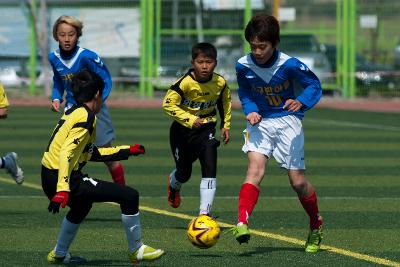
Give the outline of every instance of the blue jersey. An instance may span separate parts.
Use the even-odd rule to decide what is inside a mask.
[[[273,118],[285,116],[291,114],[303,119],[304,112],[312,107],[320,100],[322,93],[322,88],[319,80],[313,72],[303,63],[297,59],[276,50],[269,61],[263,65],[259,65],[252,57],[251,53],[239,59],[236,64],[236,68],[238,87],[238,93],[245,116],[252,112],[256,112],[264,118]],[[296,99],[303,104],[302,109],[295,113],[282,109],[287,99]],[[301,89],[298,93],[297,88],[296,84],[300,84]]]
[[[53,83],[52,100],[58,99],[62,102],[64,91],[66,91],[66,104],[75,104],[75,100],[73,99],[72,88],[72,77],[78,72],[83,69],[87,69],[97,74],[103,79],[105,86],[103,90],[103,100],[104,102],[110,93],[112,85],[111,76],[106,66],[97,54],[90,50],[79,47],[77,47],[76,52],[70,58],[66,59],[62,58],[59,49],[55,50],[54,52],[50,53],[48,58],[53,70]]]

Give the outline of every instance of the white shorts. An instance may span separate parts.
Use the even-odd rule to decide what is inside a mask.
[[[246,153],[250,151],[261,153],[268,157],[272,155],[282,168],[293,170],[305,169],[304,156],[304,135],[301,120],[292,114],[284,117],[274,118],[268,118],[264,119],[259,123],[253,126],[247,121],[247,128],[243,131],[245,142],[241,150]]]

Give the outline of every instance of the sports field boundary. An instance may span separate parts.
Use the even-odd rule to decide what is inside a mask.
[[[322,97],[316,107],[346,110],[372,111],[375,112],[400,113],[400,98],[388,99],[358,98],[348,100],[336,97]],[[121,98],[111,97],[107,100],[107,104],[109,107],[132,108],[162,108],[162,98],[158,97],[154,98],[139,98],[132,96]],[[42,96],[36,97],[9,97],[10,106],[21,106],[44,107],[48,106],[50,110],[50,99]],[[233,108],[240,109],[240,103],[237,97],[233,96]]]
[[[382,258],[377,257],[348,250],[332,246],[326,245],[321,245],[321,250],[334,253],[353,258],[360,260],[378,264],[386,266],[393,266],[400,267],[400,262],[397,262]],[[302,247],[306,241],[295,238],[263,231],[254,229],[251,229],[251,234],[259,236],[266,238],[301,246]],[[150,212],[155,214],[178,218],[186,220],[190,220],[195,217],[183,213],[171,212],[166,210],[154,208],[146,206],[140,205],[139,208],[142,211]],[[42,190],[42,188],[39,184],[27,182],[25,181],[21,186],[39,190]],[[0,181],[9,184],[15,185],[15,182],[9,178],[5,178],[0,176]],[[235,225],[227,223],[221,221],[217,221],[221,227],[230,228],[234,227]],[[113,203],[108,203],[115,206],[119,204]]]

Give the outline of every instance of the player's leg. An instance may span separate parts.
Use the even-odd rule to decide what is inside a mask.
[[[220,144],[220,142],[214,138],[215,129],[214,127],[210,129],[212,130],[204,131],[203,136],[197,146],[200,151],[199,155],[199,159],[201,166],[202,177],[200,184],[200,204],[199,213],[200,215],[205,214],[211,215],[212,207],[216,191],[217,184],[217,180],[216,176],[217,172],[217,149]]]
[[[316,193],[314,188],[305,178],[304,145],[304,135],[301,122],[296,116],[286,116],[283,118],[279,119],[280,126],[283,130],[279,136],[279,140],[273,155],[282,168],[286,168],[288,170],[288,174],[291,186],[297,194],[300,202],[310,219],[310,232],[312,240],[306,244],[306,252],[315,252],[319,250],[319,245],[322,238],[322,219],[319,213]]]
[[[14,152],[9,152],[11,153],[7,153],[4,157],[0,157],[0,168],[5,169],[11,176],[15,181],[18,184],[22,184],[24,180],[23,173],[22,169],[18,166],[17,162],[18,154]]]
[[[124,175],[124,168],[120,161],[110,161],[108,162],[104,162],[108,169],[111,175],[112,179],[116,184],[125,185],[126,183]]]
[[[80,224],[86,216],[91,208],[91,203],[83,202],[78,204],[76,209],[72,208],[70,204],[73,204],[73,193],[72,193],[68,204],[71,208],[63,220],[60,231],[58,236],[56,245],[53,250],[51,250],[47,256],[47,261],[51,264],[60,264],[64,263],[68,264],[73,263],[83,263],[86,261],[84,258],[73,256],[68,252],[69,248],[73,241],[78,231]],[[55,194],[56,190],[58,177],[58,173],[59,172],[42,167],[41,178],[42,176],[42,187],[47,197],[48,197],[50,201]],[[79,179],[79,176],[74,178]]]
[[[304,174],[304,170],[289,170],[288,173],[290,180],[291,185],[298,195],[299,200],[310,219],[309,232],[307,240],[305,246],[305,251],[313,253],[319,251],[323,235],[323,222],[322,218],[319,213],[317,197],[314,187],[306,180]]]
[[[160,258],[164,253],[164,251],[160,249],[156,249],[143,244],[141,237],[141,228],[139,208],[139,195],[138,191],[131,187],[127,186],[123,186],[109,182],[95,179],[88,177],[83,178],[84,182],[82,186],[86,188],[85,199],[89,199],[94,202],[115,202],[120,204],[121,212],[121,220],[125,230],[130,254],[130,260],[135,264],[141,261],[151,261]]]
[[[97,116],[96,131],[96,145],[100,147],[110,147],[112,142],[115,138],[115,133],[107,106],[103,104],[100,112]],[[124,169],[122,164],[118,161],[112,161],[110,162],[104,162],[108,169],[114,182],[121,185],[125,185],[126,183],[124,175]]]
[[[194,154],[193,148],[190,147],[187,141],[187,129],[176,122],[173,122],[170,128],[170,144],[171,152],[174,158],[175,164],[175,170],[172,171],[169,176],[168,179],[167,200],[169,205],[174,208],[178,208],[180,206],[181,200],[180,194],[181,186],[189,180],[191,176],[192,170],[192,163],[196,158]]]
[[[265,168],[267,161],[267,157],[264,155],[257,152],[248,152],[248,167],[245,180],[241,187],[239,194],[238,209],[238,219],[236,228],[234,230],[234,235],[236,239],[239,243],[247,243],[250,238],[250,232],[248,229],[249,219],[257,203],[259,195],[259,187],[262,180],[264,176]]]

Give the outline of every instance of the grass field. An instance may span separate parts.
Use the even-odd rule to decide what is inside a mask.
[[[187,241],[185,230],[189,219],[198,213],[200,170],[197,162],[191,179],[182,189],[183,202],[179,209],[171,209],[165,200],[167,176],[173,167],[173,160],[170,154],[168,139],[170,120],[158,109],[112,109],[112,115],[117,133],[117,144],[142,143],[146,148],[146,154],[124,162],[128,184],[138,189],[141,194],[141,216],[144,243],[166,250],[166,254],[161,260],[143,265],[148,266],[392,266],[400,266],[400,123],[399,114],[346,111],[319,108],[306,113],[305,123],[307,177],[317,188],[320,210],[325,220],[326,227],[323,250],[319,253],[311,255],[303,252],[303,243],[307,233],[308,219],[289,185],[285,172],[279,169],[276,163],[271,161],[261,188],[260,199],[251,219],[252,237],[249,244],[239,245],[231,235],[223,234],[215,247],[205,250],[196,249]],[[1,154],[14,150],[19,154],[21,166],[25,173],[25,183],[21,186],[16,185],[4,171],[0,172],[0,266],[46,266],[46,254],[54,247],[60,224],[66,209],[56,216],[47,212],[48,201],[42,192],[40,185],[40,161],[52,129],[59,118],[47,108],[12,107],[7,121],[0,121],[0,142]],[[83,224],[71,249],[71,253],[88,258],[87,266],[129,266],[125,236],[120,219],[119,207],[110,203],[96,204]],[[236,222],[238,192],[246,171],[247,159],[241,150],[244,119],[240,111],[234,111],[232,143],[219,149],[218,190],[213,212],[225,230]],[[100,163],[90,163],[85,170],[93,177],[111,180],[104,164]]]

